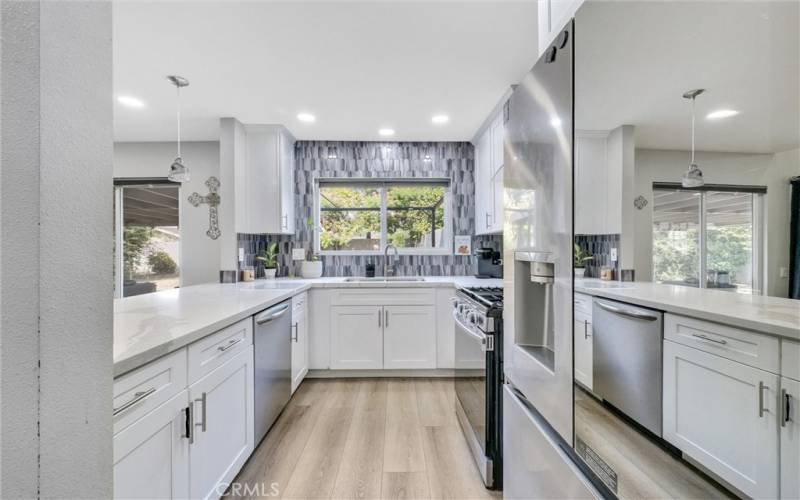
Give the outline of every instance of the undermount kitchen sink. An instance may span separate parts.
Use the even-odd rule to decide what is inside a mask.
[[[346,282],[422,282],[427,281],[422,277],[351,277],[344,280]]]

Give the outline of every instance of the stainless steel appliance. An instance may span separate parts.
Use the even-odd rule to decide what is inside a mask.
[[[255,443],[260,443],[291,397],[291,300],[286,300],[261,312],[254,317],[254,377]]]
[[[502,375],[502,332],[503,288],[473,287],[458,290],[453,303],[453,315],[455,322],[455,376],[456,410],[461,427],[486,486],[495,489],[502,487],[502,401],[501,397]]]
[[[656,435],[662,437],[662,364],[663,312],[609,300],[594,298],[593,303],[593,389],[595,394]]]
[[[576,462],[568,457],[573,439],[573,341],[572,337],[573,271],[573,54],[574,27],[571,20],[512,93],[508,106],[504,151],[504,198],[506,206],[504,233],[504,367],[506,380],[503,430],[504,468],[504,496],[510,498],[539,498],[590,497],[596,494],[588,479],[577,471]]]
[[[502,256],[500,252],[493,248],[489,247],[482,247],[475,250],[474,254],[477,259],[477,270],[476,277],[481,278],[502,278],[503,273],[502,260]]]

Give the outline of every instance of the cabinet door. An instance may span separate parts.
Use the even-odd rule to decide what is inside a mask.
[[[493,205],[491,219],[491,225],[489,228],[489,232],[501,232],[503,229],[504,220],[503,219],[504,210],[503,187],[503,178],[504,168],[500,167],[493,175],[491,186],[492,186],[492,199]]]
[[[114,499],[138,498],[162,499],[171,498],[187,498],[189,494],[189,440],[186,436],[188,399],[187,390],[183,391],[152,411],[114,436],[113,441],[113,461]]]
[[[190,452],[190,496],[195,499],[218,498],[224,491],[226,486],[236,475],[254,449],[254,395],[253,346],[250,347],[194,384],[189,389],[189,396],[194,406],[194,440]]]
[[[383,334],[382,330],[383,310],[382,306],[335,306],[330,308],[331,314],[331,369],[379,369],[383,367]]]
[[[607,209],[606,173],[606,139],[604,135],[579,135],[576,131],[575,161],[575,234],[606,234],[605,221]]]
[[[771,373],[673,342],[664,340],[664,392],[663,396],[664,428],[663,437],[682,451],[750,497],[757,498],[776,498],[778,494],[778,417],[777,413],[778,377]]]
[[[435,306],[384,306],[383,356],[385,369],[420,369],[436,367],[436,319]]]
[[[504,166],[504,131],[503,112],[502,110],[490,125],[491,137],[491,167],[490,172],[493,174]]]
[[[493,201],[491,184],[492,178],[490,174],[491,165],[491,150],[490,131],[488,130],[481,135],[475,148],[475,228],[478,235],[488,233],[492,222]]]
[[[781,381],[781,397],[779,401],[781,408],[779,415],[781,427],[781,441],[780,445],[781,453],[780,463],[781,467],[781,483],[780,498],[787,500],[791,499],[795,500],[800,498],[800,382],[783,377]]]
[[[293,324],[291,353],[292,389],[292,394],[303,380],[308,371],[308,331],[307,310],[304,304],[293,312]]]
[[[294,234],[295,228],[295,221],[294,170],[294,141],[288,133],[284,131],[280,133],[280,167],[281,189],[281,218],[280,225],[281,233],[286,234]]]
[[[592,333],[591,316],[580,312],[576,311],[574,325],[574,341],[575,379],[589,390],[593,390],[593,342]]]

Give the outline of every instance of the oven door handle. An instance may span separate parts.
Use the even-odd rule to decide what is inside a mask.
[[[453,315],[454,321],[459,329],[464,331],[472,337],[480,342],[483,351],[494,351],[494,335],[488,335],[476,332],[469,328],[460,319],[454,310]]]

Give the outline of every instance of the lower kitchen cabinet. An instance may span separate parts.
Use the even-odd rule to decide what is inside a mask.
[[[292,323],[291,368],[291,377],[292,375],[291,390],[293,394],[308,372],[309,366],[309,346],[308,323],[307,294],[302,294],[293,298]]]
[[[781,381],[781,391],[779,403],[781,407],[779,414],[780,418],[781,476],[780,498],[785,500],[794,499],[800,499],[800,412],[797,408],[800,404],[800,382],[782,376]]]
[[[253,346],[251,346],[189,387],[189,398],[193,407],[193,427],[194,439],[190,447],[190,497],[196,499],[217,498],[223,493],[227,484],[233,479],[254,449],[254,386]]]
[[[576,309],[574,316],[574,346],[575,380],[591,391],[593,387],[593,348],[592,325],[592,316]]]
[[[358,305],[354,306],[332,306],[330,312],[331,369],[381,369],[383,365],[383,307],[372,305]]]
[[[754,498],[778,498],[779,423],[777,403],[780,377],[769,372],[674,342],[664,340],[663,437],[687,455],[747,495]]]
[[[436,368],[436,315],[435,306],[383,306],[384,317],[383,326],[383,369],[419,369]]]
[[[115,435],[113,439],[113,461],[114,499],[143,498],[187,498],[189,494],[190,470],[190,445],[186,433],[188,420],[188,392],[184,390],[175,396]]]

